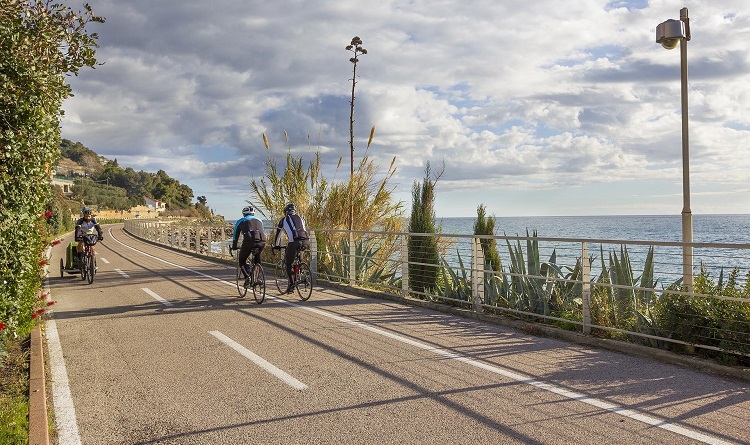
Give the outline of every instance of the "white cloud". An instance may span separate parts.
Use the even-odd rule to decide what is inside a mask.
[[[195,1],[100,0],[92,7],[108,21],[92,29],[100,34],[98,60],[106,64],[69,79],[75,96],[64,104],[63,137],[79,141],[103,155],[137,169],[163,169],[218,206],[235,189],[234,197],[248,194],[249,177],[262,175],[266,151],[260,135],[267,132],[274,155],[283,156],[287,150],[308,155],[320,146],[326,174],[332,177],[339,158],[349,159],[349,107],[352,67],[345,47],[355,34],[362,38],[369,54],[360,56],[355,100],[355,156],[362,156],[371,124],[377,125],[375,140],[368,153],[385,169],[395,154],[398,160],[395,184],[402,200],[409,201],[412,181],[421,180],[426,162],[447,167],[438,187],[437,208],[451,215],[473,215],[479,202],[516,202],[505,214],[671,213],[680,200],[670,195],[649,201],[623,194],[616,206],[597,193],[605,183],[640,189],[639,183],[657,183],[681,193],[680,49],[666,52],[654,42],[654,26],[669,18],[679,18],[679,7],[667,0],[616,0],[466,2],[421,0],[378,2],[368,6],[330,0],[305,5],[289,0],[272,2],[223,0],[208,3]],[[750,5],[744,0],[695,0],[690,8],[693,37],[689,45],[691,181],[696,195],[711,192],[711,203],[695,198],[694,213],[750,212],[747,172],[750,164]],[[454,205],[460,190],[474,190],[470,202]],[[510,195],[538,193],[523,203]],[[586,200],[563,199],[584,194]],[[540,211],[528,207],[535,200]]]

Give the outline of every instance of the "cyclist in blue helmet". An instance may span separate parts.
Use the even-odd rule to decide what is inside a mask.
[[[248,258],[254,248],[258,248],[258,252],[253,259],[253,263],[260,264],[261,260],[261,252],[265,248],[267,239],[264,230],[262,220],[254,215],[254,210],[251,206],[246,206],[242,210],[243,217],[236,222],[233,233],[232,249],[237,250],[240,233],[243,237],[239,250],[238,259],[243,266],[242,270],[246,280],[250,277],[250,267],[247,263]]]

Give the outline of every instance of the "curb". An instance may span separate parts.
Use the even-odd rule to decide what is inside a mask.
[[[37,325],[32,331],[31,336],[30,373],[29,398],[29,445],[49,445],[49,437],[48,418],[46,398],[46,387],[45,366],[43,342],[41,331],[41,326]]]

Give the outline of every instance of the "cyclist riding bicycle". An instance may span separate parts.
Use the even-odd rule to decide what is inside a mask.
[[[242,271],[246,281],[249,280],[250,272],[250,266],[246,263],[253,249],[259,248],[253,259],[253,264],[260,264],[261,260],[261,252],[265,248],[267,239],[264,230],[262,220],[254,215],[254,210],[251,206],[247,206],[242,209],[243,217],[236,222],[234,227],[232,249],[237,250],[238,242],[240,234],[244,236],[239,251],[238,259],[239,263],[243,265]]]
[[[309,237],[305,227],[304,219],[297,214],[295,205],[290,203],[285,206],[284,211],[285,216],[279,221],[274,240],[273,249],[280,249],[280,242],[282,230],[286,234],[288,241],[285,257],[285,262],[286,270],[289,281],[288,287],[285,293],[291,293],[294,289],[292,266],[293,262],[298,250],[303,250],[309,247]]]
[[[103,240],[103,232],[97,220],[93,215],[91,210],[84,207],[82,210],[82,217],[78,219],[75,225],[75,240],[77,243],[76,249],[80,262],[83,262],[84,249],[83,236],[88,233],[91,229],[95,229],[97,232],[99,241]]]

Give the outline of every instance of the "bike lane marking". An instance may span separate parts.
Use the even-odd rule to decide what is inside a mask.
[[[110,263],[106,258],[100,257],[99,258],[100,260],[106,264],[109,264]]]
[[[688,428],[676,425],[665,420],[601,400],[548,383],[492,365],[419,342],[351,319],[314,308],[281,299],[269,297],[283,303],[304,310],[366,330],[441,356],[461,362],[542,390],[557,394],[565,398],[587,404],[618,415],[640,422],[710,445],[732,445],[732,442],[725,441],[717,437],[695,431]],[[126,245],[112,236],[110,228],[110,236],[123,246],[149,257],[202,276],[234,286],[235,284],[189,268],[175,264]]]
[[[46,334],[53,395],[54,415],[59,445],[80,445],[81,441],[77,425],[77,421],[66,368],[55,320],[51,319],[46,322]]]
[[[124,272],[120,269],[114,269],[115,271],[125,278],[130,278],[130,276],[126,273]]]
[[[228,337],[219,331],[209,331],[209,333],[225,344],[233,349],[240,354],[293,388],[300,391],[307,389],[308,386],[274,365]]]
[[[141,289],[156,300],[167,306],[171,307],[174,306],[172,303],[166,300],[154,292],[147,288],[141,288]]]

